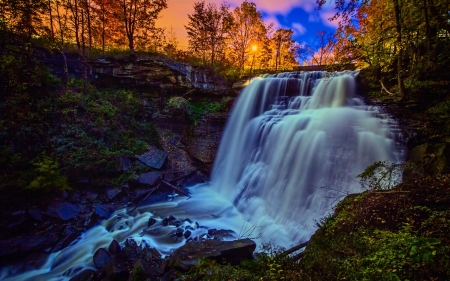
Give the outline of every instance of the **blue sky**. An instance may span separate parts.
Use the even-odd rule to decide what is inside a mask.
[[[317,10],[316,0],[254,0],[249,2],[255,3],[258,9],[262,14],[265,21],[274,23],[276,27],[280,27],[293,30],[294,34],[293,39],[300,43],[314,44],[316,37],[316,31],[320,31],[325,30],[332,33],[336,28],[337,23],[328,21],[328,18],[334,15],[334,6],[327,4],[321,10]],[[187,34],[184,27],[188,21],[188,14],[193,14],[193,6],[195,2],[199,2],[201,0],[168,0],[168,8],[162,12],[157,24],[168,29],[172,28],[175,32],[179,41],[179,47],[183,49],[187,48]],[[227,0],[226,2],[233,8],[240,5],[243,1],[241,0]],[[205,0],[206,3],[214,3],[218,5],[225,1],[219,0]]]

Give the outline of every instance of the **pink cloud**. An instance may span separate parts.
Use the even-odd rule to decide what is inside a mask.
[[[336,14],[335,11],[321,11],[319,14],[319,15],[321,19],[323,24],[330,27],[335,28],[337,28],[339,23],[339,20],[335,20],[331,21],[329,19],[331,18]]]
[[[296,23],[292,23],[292,27],[293,31],[299,35],[301,35],[305,34],[307,30],[302,24],[298,23],[294,22]]]

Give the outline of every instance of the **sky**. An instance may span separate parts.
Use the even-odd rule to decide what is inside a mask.
[[[274,23],[276,28],[292,29],[294,32],[293,39],[300,43],[305,43],[314,46],[316,38],[316,31],[320,31],[325,30],[332,33],[337,27],[337,22],[331,22],[327,19],[334,15],[334,7],[328,3],[320,10],[317,9],[316,0],[248,0],[248,2],[252,2],[256,4],[257,8],[262,14],[265,21]],[[188,14],[192,14],[194,11],[193,7],[195,2],[199,2],[202,0],[168,0],[168,8],[161,12],[157,25],[168,30],[172,28],[176,35],[179,42],[179,49],[186,49],[188,45],[187,33],[184,27],[188,22]],[[244,0],[205,0],[206,3],[214,3],[218,6],[223,2],[227,3],[233,9],[241,4]],[[334,1],[329,2],[334,3]]]

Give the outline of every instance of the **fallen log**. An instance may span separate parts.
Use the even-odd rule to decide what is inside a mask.
[[[184,195],[188,196],[189,194],[185,191],[180,188],[175,186],[168,182],[164,180],[161,181],[161,182],[166,185],[174,189],[181,194]]]
[[[309,244],[310,240],[307,241],[302,243],[289,249],[284,252],[285,255],[288,255],[294,253],[296,251],[301,249],[305,247]]]

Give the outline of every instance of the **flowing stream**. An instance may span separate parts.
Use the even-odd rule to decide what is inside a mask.
[[[190,188],[191,197],[175,197],[170,201],[139,207],[135,211],[119,210],[101,224],[87,231],[69,246],[59,252],[51,253],[43,266],[37,270],[12,267],[0,269],[0,280],[68,280],[81,268],[95,268],[91,257],[99,247],[107,247],[114,238],[121,244],[129,237],[156,248],[162,255],[167,255],[185,243],[184,239],[172,237],[176,227],[163,227],[158,223],[151,227],[146,226],[152,216],[159,222],[171,214],[192,230],[192,236],[202,237],[211,228],[233,230],[229,240],[244,237],[256,238],[259,243],[269,242],[286,247],[305,241],[314,233],[317,221],[324,217],[345,194],[362,191],[356,176],[375,161],[402,162],[403,156],[400,132],[394,120],[365,105],[355,93],[355,77],[359,72],[327,73],[323,72],[285,73],[253,80],[243,91],[237,101],[226,126],[223,138],[216,158],[210,183]]]

